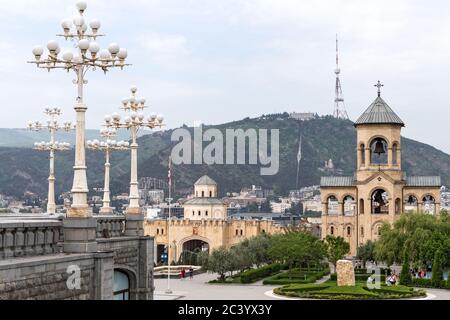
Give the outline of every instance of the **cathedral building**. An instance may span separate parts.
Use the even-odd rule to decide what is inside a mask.
[[[203,176],[194,183],[194,192],[191,199],[187,200],[183,205],[184,211],[184,219],[179,219],[173,218],[169,220],[165,219],[147,219],[144,224],[145,234],[155,238],[155,259],[157,263],[161,262],[161,256],[166,252],[168,244],[170,247],[170,257],[171,262],[180,260],[183,252],[187,251],[191,252],[208,251],[221,247],[229,248],[248,238],[264,233],[272,234],[282,232],[283,228],[271,220],[249,219],[232,219],[227,216],[227,206],[222,200],[218,198],[218,191],[217,184],[214,180],[207,176]]]
[[[321,178],[322,228],[322,236],[332,235],[344,237],[350,245],[350,255],[355,256],[357,247],[370,240],[376,240],[379,235],[382,222],[392,223],[402,215],[412,212],[423,212],[427,214],[440,214],[440,193],[441,181],[439,176],[407,176],[402,169],[402,149],[401,130],[405,125],[402,121],[381,97],[380,91],[381,85],[378,81],[378,96],[354,124],[357,132],[357,164],[356,171],[353,176],[329,176]]]

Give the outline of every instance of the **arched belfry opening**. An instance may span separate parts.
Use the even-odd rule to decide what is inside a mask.
[[[374,214],[385,214],[389,213],[389,203],[388,194],[385,190],[381,189],[377,189],[372,193],[371,198],[371,209],[372,207],[371,213]]]
[[[374,139],[373,139],[370,145],[370,152],[371,164],[387,164],[388,162],[388,158],[387,154],[388,148],[388,144],[386,140],[382,138],[376,138]]]

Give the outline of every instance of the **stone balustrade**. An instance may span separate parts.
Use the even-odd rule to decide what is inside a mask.
[[[16,257],[29,256],[58,253],[61,252],[62,230],[62,221],[58,219],[0,219],[0,259],[6,259]]]
[[[93,217],[97,220],[97,238],[105,238],[120,237],[124,235],[125,223],[125,216],[107,215],[97,215]]]

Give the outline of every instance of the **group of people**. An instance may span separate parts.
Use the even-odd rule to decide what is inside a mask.
[[[416,269],[410,269],[410,273],[413,278],[427,278],[427,270],[415,268]]]
[[[386,282],[385,280],[386,285],[391,286],[391,285],[395,285],[399,284],[399,277],[394,271],[387,277],[386,278]]]
[[[186,269],[184,268],[182,268],[180,272],[180,279],[184,279],[186,276]],[[194,271],[193,267],[190,267],[187,272],[190,279],[194,278],[193,277],[193,273]]]

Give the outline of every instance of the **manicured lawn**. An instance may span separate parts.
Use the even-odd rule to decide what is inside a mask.
[[[273,290],[277,294],[294,297],[322,299],[395,299],[425,296],[425,290],[417,290],[404,286],[387,286],[383,284],[380,289],[369,289],[364,282],[358,282],[353,286],[344,286],[338,287],[335,281],[328,281],[321,284],[290,284]]]

